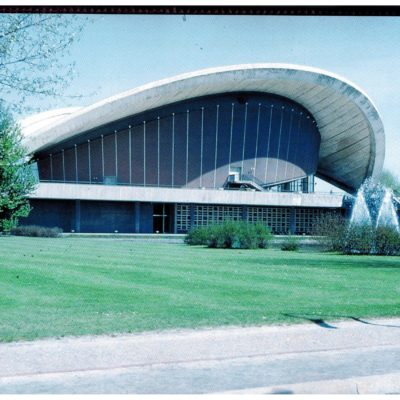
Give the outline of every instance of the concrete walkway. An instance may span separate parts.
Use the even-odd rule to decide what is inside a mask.
[[[285,326],[272,326],[172,331],[126,335],[71,338],[0,344],[0,393],[217,393],[400,393],[400,318],[381,320],[351,320],[327,323],[319,320],[309,324]]]

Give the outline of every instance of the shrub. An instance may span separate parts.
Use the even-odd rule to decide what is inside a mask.
[[[197,228],[192,228],[187,234],[185,238],[185,243],[191,245],[207,245],[208,235],[209,235],[208,231],[208,227],[195,227]]]
[[[52,228],[33,225],[27,225],[25,226],[20,226],[12,228],[10,234],[17,236],[43,237],[60,237],[63,229],[56,227],[52,227]]]
[[[313,234],[319,237],[318,240],[320,244],[329,251],[343,252],[345,244],[346,237],[346,233],[348,228],[348,223],[345,218],[341,215],[336,213],[328,213],[318,218],[317,218],[314,225]]]
[[[319,236],[320,243],[328,250],[333,251],[338,251],[347,254],[357,254],[400,255],[400,234],[395,227],[387,226],[381,226],[375,227],[370,224],[365,224],[349,225],[341,215],[335,214],[327,214],[317,220],[315,226],[313,233]]]
[[[386,226],[380,226],[376,228],[369,225],[356,225],[348,229],[346,236],[343,252],[347,254],[365,254],[388,255],[395,255],[400,254],[400,234],[394,227]]]
[[[260,248],[267,248],[268,244],[272,237],[271,233],[268,227],[260,223],[257,223],[253,225],[254,227],[257,239],[257,247]]]
[[[375,254],[382,255],[396,255],[400,254],[400,235],[398,231],[393,227],[385,226],[377,227],[375,231],[375,246],[374,250]]]
[[[271,237],[269,229],[261,224],[251,224],[239,221],[228,221],[221,224],[217,224],[206,227],[199,227],[191,230],[186,237],[185,242],[190,245],[206,245],[211,248],[222,248],[245,249],[266,248]]]
[[[349,226],[345,234],[344,242],[342,251],[346,254],[370,254],[373,252],[375,239],[375,234],[374,230],[371,226],[366,224],[361,225]]]
[[[281,245],[281,250],[286,251],[297,251],[299,248],[299,244],[297,238],[292,236],[290,236],[284,240]]]
[[[227,222],[220,225],[213,225],[209,227],[209,235],[207,245],[212,248],[240,248],[237,243],[238,230],[234,223]]]

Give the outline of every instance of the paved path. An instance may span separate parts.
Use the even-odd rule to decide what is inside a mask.
[[[189,330],[114,336],[85,337],[21,342],[0,345],[0,393],[218,393],[400,393],[400,318],[383,320],[356,320],[326,323],[322,321],[303,325]]]

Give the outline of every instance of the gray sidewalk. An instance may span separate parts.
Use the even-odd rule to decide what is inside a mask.
[[[0,393],[237,393],[273,393],[277,392],[314,393],[400,393],[400,318],[381,320],[356,320],[326,323],[322,321],[303,325],[187,330],[114,336],[84,337],[21,342],[0,345]]]

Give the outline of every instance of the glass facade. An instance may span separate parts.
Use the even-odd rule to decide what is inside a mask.
[[[309,193],[313,193],[315,186],[315,177],[312,175],[308,176],[308,177],[280,184],[275,186],[271,186],[266,189],[274,192],[286,192]]]
[[[240,170],[244,179],[268,185],[278,182],[296,180],[315,173],[317,168],[320,140],[320,135],[312,115],[300,105],[286,98],[270,94],[240,92],[197,98],[126,118],[78,135],[73,139],[34,155],[38,161],[40,180],[74,183],[109,184],[165,187],[222,188],[232,170]]]

